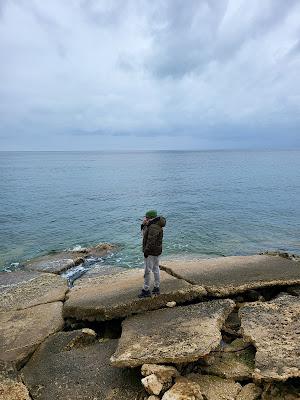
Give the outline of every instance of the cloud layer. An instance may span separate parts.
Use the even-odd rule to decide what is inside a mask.
[[[177,0],[134,0],[130,1],[62,0],[41,1],[35,0],[0,0],[0,149],[7,150],[146,149],[183,149],[283,147],[287,148],[300,147],[300,2],[296,0],[252,0],[191,0],[184,2]]]

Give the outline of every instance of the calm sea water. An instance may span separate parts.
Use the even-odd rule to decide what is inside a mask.
[[[77,245],[83,246],[104,241],[119,244],[119,250],[105,263],[127,266],[136,266],[142,263],[141,250],[140,221],[146,210],[154,208],[167,218],[164,243],[164,257],[185,256],[189,257],[200,256],[251,254],[270,249],[276,249],[300,253],[300,151],[209,151],[203,152],[163,151],[157,152],[109,153],[97,152],[0,152],[0,268],[54,250],[72,248]]]

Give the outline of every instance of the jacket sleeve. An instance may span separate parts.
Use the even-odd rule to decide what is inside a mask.
[[[144,253],[145,257],[154,253],[155,253],[157,249],[157,245],[160,244],[161,246],[162,238],[163,234],[161,229],[156,229],[154,225],[150,225],[152,226],[149,226],[145,243]]]

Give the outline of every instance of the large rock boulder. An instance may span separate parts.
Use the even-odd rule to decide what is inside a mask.
[[[62,317],[62,302],[52,303],[39,305],[23,310],[4,312],[0,313],[0,361],[13,362],[18,368],[24,363],[41,342],[50,335],[62,329],[64,325],[64,321]]]
[[[18,271],[14,272],[0,272],[0,312],[15,310],[19,310],[45,303],[60,301],[64,300],[68,288],[66,280],[53,274],[45,274],[29,271]]]
[[[117,345],[117,340],[111,340],[100,343],[95,339],[91,344],[84,341],[80,346],[82,331],[73,331],[71,332],[61,332],[48,338],[33,355],[22,371],[23,381],[29,389],[33,400],[55,400],[59,399],[68,400],[89,400],[93,399],[102,400],[127,400],[140,399],[139,395],[145,395],[137,371],[112,368],[109,363],[109,358],[115,350]]]
[[[122,324],[122,333],[117,350],[111,359],[112,365],[119,367],[132,367],[148,363],[181,363],[194,361],[208,354],[219,345],[221,338],[220,330],[226,318],[236,304],[231,300],[227,299],[225,300],[216,300],[198,304],[178,307],[170,309],[162,309],[127,318]]]
[[[140,269],[134,269],[123,272],[105,276],[100,276],[93,279],[84,279],[76,283],[74,287],[69,292],[67,296],[67,300],[64,305],[64,316],[79,319],[96,320],[100,321],[124,317],[134,313],[138,313],[162,307],[169,301],[183,302],[197,298],[203,297],[206,293],[204,287],[191,285],[185,281],[177,279],[163,272],[161,274],[161,295],[150,298],[139,299],[138,295],[141,290],[143,280],[144,270]]]
[[[282,295],[274,300],[267,302],[260,302],[247,304],[241,308],[239,312],[241,319],[241,328],[244,338],[252,342],[256,348],[255,367],[254,377],[257,379],[284,381],[291,377],[300,377],[300,359],[299,355],[300,339],[300,298],[287,295]]]
[[[205,400],[235,400],[239,392],[241,391],[242,387],[241,385],[233,380],[229,379],[223,379],[219,377],[208,375],[190,374],[186,377],[191,381],[197,383],[200,387],[201,392]]]
[[[161,267],[164,270],[175,276],[184,279],[188,282],[204,286],[210,295],[217,296],[225,296],[234,294],[257,288],[281,285],[291,285],[300,283],[300,265],[298,262],[289,260],[278,256],[277,257],[266,255],[254,255],[252,256],[241,256],[223,257],[192,261],[165,261]]]

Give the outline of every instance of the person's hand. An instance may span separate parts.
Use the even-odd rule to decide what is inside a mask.
[[[144,253],[144,257],[147,258],[148,256],[148,254],[146,253]]]

